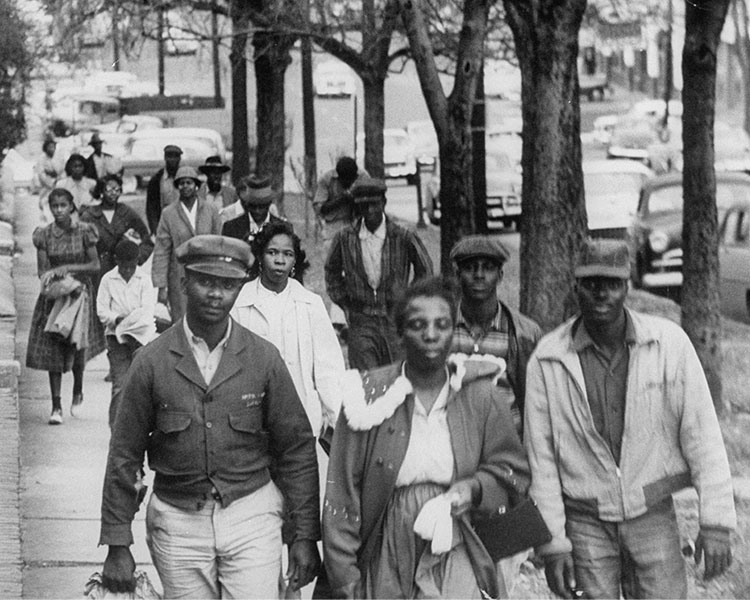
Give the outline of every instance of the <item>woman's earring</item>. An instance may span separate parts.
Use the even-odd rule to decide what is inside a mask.
[[[295,267],[292,267],[290,274],[291,277],[294,277],[296,271]]]

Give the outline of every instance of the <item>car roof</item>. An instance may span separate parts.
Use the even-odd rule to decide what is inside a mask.
[[[654,174],[651,169],[639,161],[628,159],[602,159],[604,160],[585,161],[581,164],[584,174],[589,173],[635,173],[650,176]]]
[[[137,130],[130,135],[134,139],[138,139],[154,137],[168,137],[172,136],[177,137],[206,137],[210,138],[221,139],[221,134],[216,130],[208,128],[182,127],[169,128]]]
[[[683,176],[683,172],[672,172],[667,174],[654,177],[646,181],[644,185],[644,191],[650,191],[657,188],[678,185],[682,185]],[[722,171],[715,172],[716,183],[742,183],[750,185],[750,176],[742,172]]]

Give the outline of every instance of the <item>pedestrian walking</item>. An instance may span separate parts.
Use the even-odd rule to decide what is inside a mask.
[[[105,347],[103,329],[97,318],[94,306],[94,283],[99,271],[99,261],[96,249],[97,231],[93,225],[74,221],[72,217],[75,207],[72,194],[66,189],[54,188],[47,197],[54,220],[51,224],[35,229],[32,235],[34,245],[37,249],[37,263],[41,286],[41,291],[34,308],[29,334],[26,359],[26,367],[48,371],[52,405],[49,423],[55,426],[63,422],[61,395],[62,373],[73,371],[73,385],[71,415],[76,416],[83,401],[83,375],[86,361],[102,352]],[[64,335],[56,331],[47,331],[51,313],[63,295],[77,301],[69,323],[71,328],[74,322],[78,328]],[[71,290],[64,294],[61,288]]]
[[[124,237],[116,245],[112,254],[116,265],[102,276],[97,294],[96,305],[97,314],[105,329],[105,334],[112,386],[109,413],[109,427],[113,427],[120,395],[124,380],[136,350],[151,341],[156,335],[154,314],[156,302],[156,294],[149,275],[138,264],[140,258],[139,245]]]
[[[66,176],[58,180],[55,185],[56,187],[66,189],[72,194],[76,210],[79,211],[84,207],[94,203],[94,190],[96,186],[96,180],[90,178],[85,176],[85,160],[82,155],[75,153],[68,158],[64,169]]]
[[[206,181],[199,191],[209,203],[214,205],[222,218],[223,223],[242,214],[242,208],[239,202],[239,197],[234,187],[229,183],[224,183],[223,178],[232,169],[227,165],[223,164],[221,158],[216,155],[207,158],[204,164],[198,167],[199,172],[206,176]]]
[[[687,335],[678,325],[663,318],[642,314],[624,307],[631,267],[627,243],[613,240],[587,240],[575,269],[576,291],[581,312],[541,339],[528,364],[525,437],[532,473],[531,492],[552,533],[553,540],[537,550],[545,561],[546,579],[553,593],[572,599],[578,592],[589,598],[686,598],[687,581],[672,493],[693,485],[698,492],[700,529],[695,543],[696,561],[705,561],[704,580],[721,575],[731,564],[730,536],[736,524],[731,477],[722,437],[703,369]]]
[[[313,207],[323,242],[323,255],[327,256],[334,238],[337,233],[351,224],[355,217],[355,211],[351,188],[354,183],[360,178],[370,176],[364,169],[359,169],[354,158],[343,156],[337,160],[335,168],[324,173],[317,182],[316,190],[312,201]],[[340,332],[344,331],[347,326],[345,315],[341,307],[333,303],[330,308],[330,316],[335,328]]]
[[[455,322],[451,352],[468,356],[480,356],[486,360],[497,358],[505,368],[496,381],[499,396],[508,404],[518,436],[523,437],[522,417],[524,408],[526,373],[528,361],[542,333],[536,322],[513,309],[499,299],[498,288],[503,278],[503,268],[510,255],[508,249],[495,237],[483,235],[469,235],[458,241],[451,250],[450,257],[454,262],[460,286],[460,298]],[[520,567],[531,551],[525,550],[515,555],[502,560],[498,564],[508,593],[511,597],[520,572]]]
[[[221,230],[221,220],[215,208],[199,198],[198,191],[201,182],[194,167],[180,167],[175,174],[173,185],[179,192],[179,201],[169,205],[162,213],[156,235],[152,264],[152,283],[158,290],[158,302],[169,307],[172,323],[179,322],[184,314],[186,298],[182,287],[183,269],[176,256],[176,249],[183,243],[195,235],[208,234],[219,234]]]
[[[110,174],[105,176],[96,183],[95,195],[100,198],[100,203],[82,209],[80,217],[82,221],[92,223],[97,229],[98,233],[97,250],[100,262],[100,274],[103,275],[115,268],[115,259],[114,252],[117,245],[122,239],[128,239],[138,245],[138,265],[143,264],[150,256],[154,246],[146,225],[136,211],[129,206],[119,202],[122,191],[122,181],[119,176]]]
[[[255,236],[269,223],[283,222],[284,220],[271,212],[271,208],[278,195],[272,188],[270,177],[251,175],[240,180],[237,189],[243,210],[242,214],[225,222],[222,229],[222,234],[251,244]]]
[[[354,224],[338,232],[335,237],[325,265],[325,277],[327,292],[332,301],[344,309],[349,326],[348,339],[348,357],[350,367],[363,370],[389,364],[398,359],[401,354],[394,323],[390,315],[397,295],[407,287],[410,281],[432,275],[433,269],[432,262],[422,242],[416,234],[395,224],[384,214],[386,186],[381,179],[361,178],[351,189],[358,219]]]
[[[84,175],[89,178],[97,181],[108,175],[116,175],[122,178],[123,168],[122,162],[117,158],[110,154],[102,151],[104,142],[98,132],[94,132],[91,136],[89,144],[93,149],[93,153],[85,159],[85,168]]]
[[[56,154],[57,142],[52,138],[48,138],[43,142],[42,149],[42,154],[37,160],[34,167],[34,181],[38,192],[39,206],[42,218],[41,220],[44,225],[51,223],[54,220],[49,212],[48,199],[48,194],[55,186],[56,181],[60,178],[64,171],[64,166],[62,158]]]
[[[146,217],[149,230],[152,235],[156,235],[157,229],[163,209],[179,199],[179,194],[174,183],[175,176],[179,168],[183,150],[178,146],[170,144],[164,147],[164,167],[158,170],[150,179],[147,185],[146,206]]]
[[[275,347],[230,319],[229,315],[253,259],[248,244],[224,236],[198,235],[181,244],[176,254],[185,268],[186,316],[137,353],[124,386],[111,440],[103,491],[100,543],[110,547],[102,572],[104,585],[112,591],[133,590],[134,561],[129,547],[133,542],[131,524],[139,503],[133,489],[146,452],[155,478],[146,513],[147,542],[166,597],[221,598],[273,598],[278,596],[282,543],[282,512],[287,512],[290,531],[290,564],[285,576],[294,591],[305,585],[317,574],[320,564],[316,543],[320,538],[318,479],[314,436],[288,371]]]
[[[333,438],[323,516],[324,560],[334,598],[506,598],[503,580],[497,576],[492,560],[468,519],[471,509],[487,514],[503,512],[509,500],[501,472],[512,472],[517,481],[529,481],[527,460],[511,419],[508,404],[502,400],[492,379],[502,371],[496,363],[465,360],[461,374],[448,360],[457,305],[452,287],[439,277],[413,282],[394,309],[395,323],[406,354],[405,361],[352,376],[342,387],[343,409]]]

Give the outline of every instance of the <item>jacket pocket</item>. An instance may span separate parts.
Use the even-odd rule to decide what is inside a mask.
[[[268,432],[260,427],[260,420],[251,412],[244,411],[241,413],[229,414],[228,417],[230,428],[234,432],[232,436],[238,448],[245,448],[249,447],[265,453],[268,448]]]
[[[157,429],[163,433],[168,434],[184,431],[188,428],[191,422],[191,417],[189,413],[166,412],[161,412],[157,414],[156,424]]]

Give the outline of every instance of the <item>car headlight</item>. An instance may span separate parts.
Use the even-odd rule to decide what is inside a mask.
[[[653,251],[659,253],[663,253],[668,247],[669,238],[667,234],[663,231],[655,230],[649,234],[648,240],[651,247]]]

